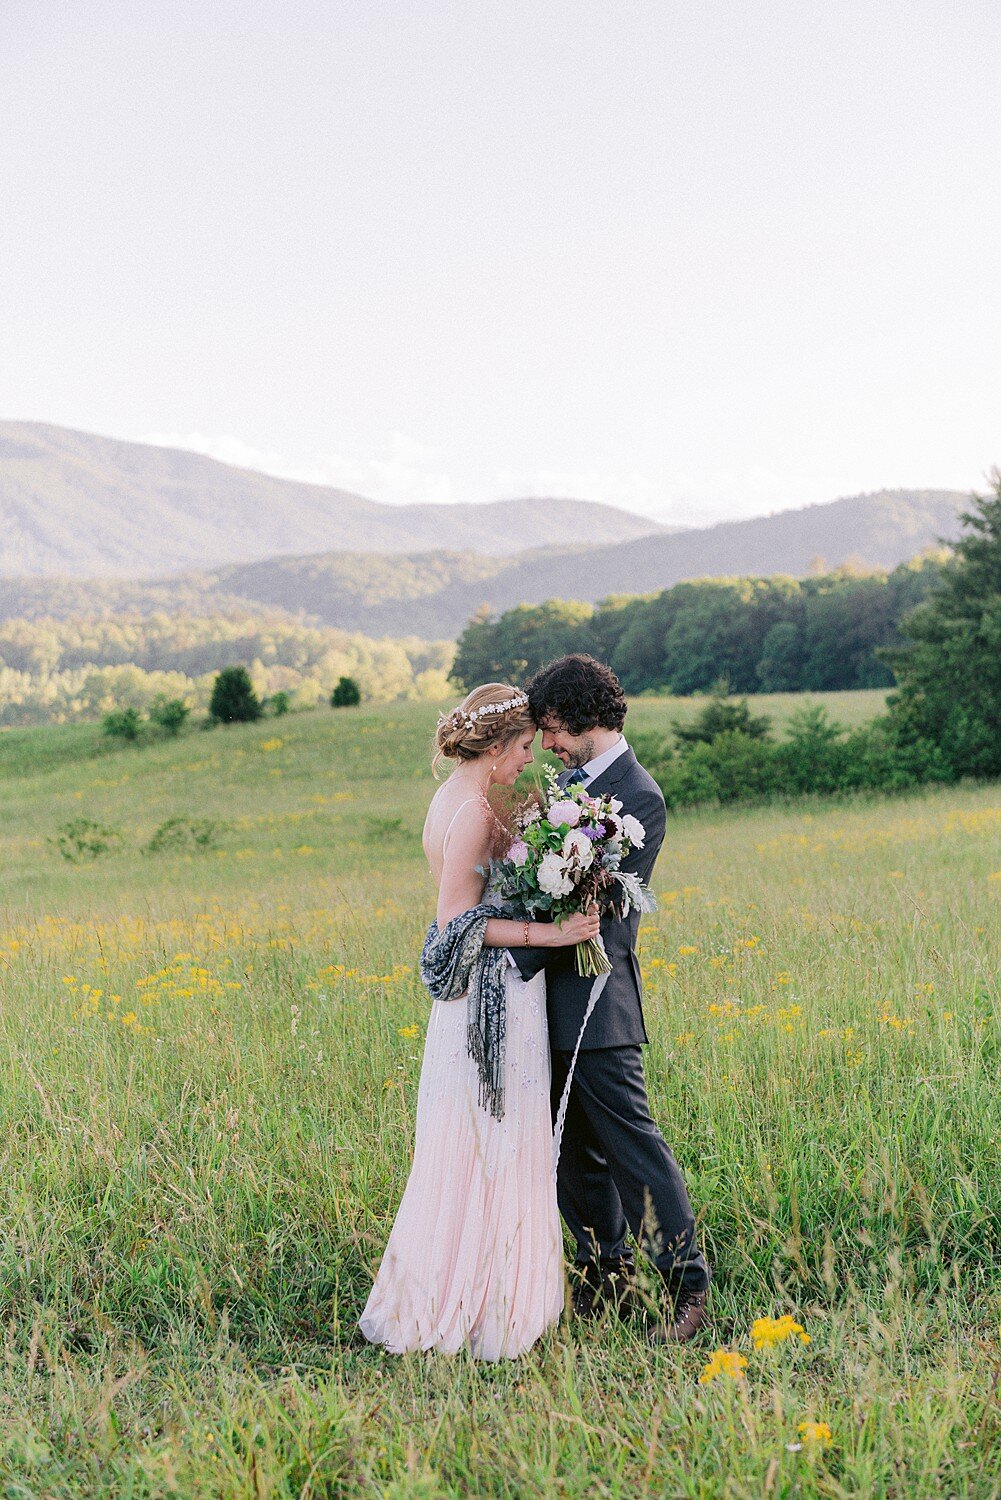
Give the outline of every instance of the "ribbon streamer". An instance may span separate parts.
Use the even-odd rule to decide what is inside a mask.
[[[597,977],[593,982],[588,1002],[569,1068],[554,1126],[553,1141],[553,1176],[556,1177],[573,1076],[586,1027],[609,976],[607,972]]]

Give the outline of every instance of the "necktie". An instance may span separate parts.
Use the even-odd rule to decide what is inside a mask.
[[[588,779],[582,769],[578,767],[571,771],[567,777],[564,785],[568,787],[577,784],[583,783]]]

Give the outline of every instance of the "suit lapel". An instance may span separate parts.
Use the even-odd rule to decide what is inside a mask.
[[[614,789],[637,763],[635,755],[630,747],[607,768],[590,782],[586,790],[603,794],[610,792],[614,793]]]

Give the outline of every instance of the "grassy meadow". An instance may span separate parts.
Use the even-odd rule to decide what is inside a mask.
[[[1001,787],[966,787],[883,801],[788,804],[672,817],[654,880],[661,907],[642,932],[652,1109],[683,1168],[715,1273],[711,1330],[683,1350],[650,1349],[640,1323],[564,1324],[521,1361],[495,1366],[431,1356],[389,1357],[367,1346],[354,1329],[407,1175],[427,1001],[415,965],[434,895],[420,847],[433,713],[422,704],[303,714],[142,747],[106,747],[94,725],[0,733],[0,1334],[0,1480],[8,1497],[606,1496],[1001,1496],[1001,1130],[998,977],[1001,942]],[[71,863],[53,842],[64,825],[82,817],[118,832],[106,853]],[[168,819],[218,820],[204,847],[146,848]],[[826,696],[836,716],[854,723],[882,705],[880,693]],[[628,723],[649,732],[680,710],[671,700],[639,699]],[[789,1315],[803,1335],[771,1323],[756,1348],[753,1322]],[[781,718],[799,699],[755,701]]]

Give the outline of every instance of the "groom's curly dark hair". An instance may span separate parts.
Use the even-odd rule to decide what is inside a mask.
[[[545,719],[557,720],[574,736],[598,727],[621,731],[627,711],[626,699],[619,680],[611,668],[587,654],[570,654],[556,659],[540,669],[526,686],[530,710],[537,725]]]

